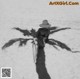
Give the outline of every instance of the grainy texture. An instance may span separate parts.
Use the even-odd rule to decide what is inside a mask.
[[[38,48],[37,60],[36,65],[36,70],[38,74],[39,78],[40,79],[51,79],[47,71],[45,61],[45,55],[44,48]]]

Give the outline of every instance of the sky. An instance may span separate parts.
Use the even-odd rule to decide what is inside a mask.
[[[79,43],[80,37],[79,38],[80,32],[80,5],[72,6],[51,6],[47,4],[51,1],[49,0],[0,0],[0,69],[1,67],[5,67],[7,66],[12,67],[13,72],[12,70],[13,75],[12,79],[38,79],[38,76],[36,72],[36,68],[33,59],[33,55],[31,42],[28,42],[26,46],[24,47],[20,47],[19,49],[18,44],[20,43],[16,43],[12,46],[2,51],[1,48],[7,41],[11,39],[16,38],[22,37],[26,38],[28,37],[25,37],[19,32],[15,30],[12,30],[13,27],[18,27],[24,29],[29,29],[29,30],[33,28],[37,30],[39,28],[39,24],[41,24],[44,19],[47,19],[52,26],[65,27],[71,27],[72,29],[70,30],[62,31],[50,36],[50,37],[65,43],[74,50],[80,50],[80,41]],[[74,54],[65,50],[60,49],[60,51],[58,51],[51,46],[46,44],[45,50],[46,58],[46,63],[48,71],[52,79],[80,79],[80,54],[78,53],[74,53]],[[78,1],[80,0],[76,0],[74,1]],[[52,1],[57,1],[55,0],[54,0]],[[69,0],[68,0],[66,1],[71,1]],[[67,0],[63,0],[65,1]]]

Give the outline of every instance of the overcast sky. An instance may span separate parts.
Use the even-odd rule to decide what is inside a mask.
[[[6,42],[11,39],[13,38],[24,37],[20,32],[10,29],[14,27],[19,27],[25,29],[25,28],[29,29],[33,28],[37,29],[39,28],[39,24],[42,23],[42,20],[47,19],[49,20],[49,22],[52,26],[67,27],[71,27],[72,29],[73,30],[69,30],[57,33],[58,34],[53,34],[55,35],[50,37],[52,37],[63,42],[64,42],[74,50],[80,50],[80,13],[80,6],[52,6],[48,5],[50,1],[51,0],[0,0],[0,47]],[[31,43],[29,42],[26,47],[20,48],[18,48],[18,43],[15,44],[9,48],[5,50],[4,51],[0,50],[0,67],[8,66],[12,67],[13,71],[13,78],[11,79],[22,79],[24,76],[24,79],[38,79],[38,77],[36,73],[34,61],[33,63],[33,55]],[[52,78],[57,79],[80,79],[80,54],[73,54],[70,52],[68,52],[65,50],[58,51],[53,48],[52,46],[46,45],[45,49],[46,55],[47,60],[46,60],[48,71],[50,74]],[[72,0],[68,0],[66,1],[70,1]],[[80,0],[76,0],[74,1],[78,1]],[[57,0],[52,0],[55,1]],[[67,0],[63,0],[65,1]]]

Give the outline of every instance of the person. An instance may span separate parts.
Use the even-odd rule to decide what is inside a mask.
[[[44,20],[41,22],[43,23],[38,26],[42,27],[38,29],[37,33],[38,45],[40,47],[44,47],[45,45],[45,43],[47,43],[49,35],[50,30],[49,29],[51,26],[52,25],[48,23],[48,20]]]

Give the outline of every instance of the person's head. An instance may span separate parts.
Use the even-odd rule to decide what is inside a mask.
[[[48,23],[48,20],[44,20],[43,19],[42,24],[39,25],[40,27],[45,28],[50,28],[51,24]]]

